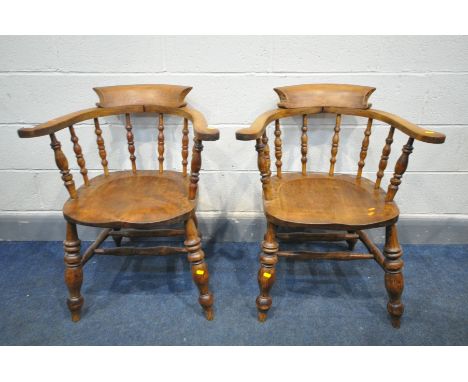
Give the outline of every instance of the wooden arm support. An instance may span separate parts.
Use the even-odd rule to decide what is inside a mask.
[[[71,113],[51,120],[31,128],[22,128],[17,131],[20,138],[32,138],[51,134],[80,122],[100,117],[129,113],[136,113],[143,112],[143,106],[127,106],[123,107],[103,108],[91,108]]]

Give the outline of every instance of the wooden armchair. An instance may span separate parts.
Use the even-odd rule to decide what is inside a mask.
[[[65,280],[69,293],[67,301],[73,321],[79,321],[81,309],[84,301],[80,292],[83,276],[83,266],[95,255],[151,255],[162,256],[187,253],[191,267],[192,277],[199,290],[199,301],[209,321],[213,318],[213,296],[208,287],[209,275],[202,248],[195,212],[203,140],[213,141],[219,138],[218,130],[208,128],[206,121],[201,113],[186,106],[184,99],[192,87],[168,85],[131,85],[94,88],[100,100],[96,107],[69,114],[31,128],[18,129],[20,138],[29,138],[49,135],[57,166],[70,197],[62,209],[66,221],[65,260]],[[158,150],[158,170],[138,170],[130,115],[134,113],[155,113],[159,116],[155,131]],[[113,115],[124,115],[131,171],[109,171],[106,149],[99,118]],[[164,114],[183,117],[182,142],[182,172],[168,171],[164,169],[165,135]],[[90,180],[82,150],[74,125],[85,120],[94,120],[97,147],[104,173]],[[185,237],[184,247],[161,246],[140,248],[121,246],[122,237],[174,237]],[[63,129],[69,130],[76,159],[84,184],[77,189],[68,162],[55,133]],[[82,225],[103,228],[96,241],[81,255],[76,225]],[[193,127],[194,142],[191,161],[191,173],[187,171],[189,147],[189,120]],[[110,235],[118,246],[113,248],[98,248]],[[168,227],[176,224],[183,224],[183,228]]]
[[[274,88],[280,98],[279,108],[265,113],[258,117],[250,127],[238,130],[236,136],[238,140],[256,140],[256,148],[263,191],[264,210],[267,221],[267,229],[262,246],[258,276],[260,294],[256,300],[259,321],[264,321],[272,304],[270,291],[275,281],[275,268],[278,258],[347,260],[374,259],[385,271],[385,284],[389,298],[387,308],[394,327],[399,327],[403,309],[401,298],[404,284],[402,270],[403,266],[402,251],[398,241],[396,222],[399,216],[399,211],[394,199],[408,165],[409,156],[413,150],[413,140],[431,143],[442,143],[446,140],[444,134],[423,129],[395,115],[370,108],[367,100],[376,88],[360,86],[331,84],[309,84]],[[314,125],[309,122],[309,114],[331,113],[336,115],[336,122],[331,138],[331,159],[328,173],[307,172],[308,129]],[[339,145],[341,119],[343,115],[348,115],[367,118],[367,126],[364,133],[359,157],[356,161],[357,175],[334,174]],[[286,173],[282,172],[282,146],[280,118],[302,115],[302,129],[300,144],[302,171]],[[384,144],[375,182],[362,176],[373,126],[373,120],[382,121],[390,127]],[[334,252],[314,252],[306,251],[294,252],[280,251],[278,241],[346,241],[350,251]],[[386,192],[380,187],[390,154],[395,129],[407,135],[408,139],[396,164],[394,173]],[[386,227],[386,238],[383,254],[363,230],[376,227]],[[274,121],[274,148],[276,176],[272,176],[270,168],[270,152],[267,128]],[[358,239],[362,241],[369,253],[352,253]],[[296,227],[300,232],[277,232],[277,227]],[[323,229],[329,232],[316,232]],[[379,125],[374,128],[385,128]]]

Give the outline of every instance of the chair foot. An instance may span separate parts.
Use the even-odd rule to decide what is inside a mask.
[[[259,311],[258,314],[258,321],[261,322],[265,322],[267,318],[267,314],[268,313],[264,312]]]
[[[392,327],[398,329],[400,328],[400,317],[392,317],[391,320]]]
[[[385,257],[384,265],[385,275],[385,285],[389,299],[387,306],[387,310],[391,318],[392,325],[395,329],[400,327],[400,320],[404,310],[404,306],[401,301],[401,297],[404,287],[404,280],[402,271],[404,263],[401,258],[403,254],[398,241],[397,228],[395,223],[393,225],[386,227],[386,240],[383,253]]]
[[[204,259],[205,256],[201,246],[201,241],[198,235],[198,231],[194,220],[191,216],[185,223],[185,233],[186,239],[184,244],[188,252],[188,260],[191,265],[191,271],[193,280],[199,291],[199,302],[204,311],[206,319],[210,321],[214,319],[214,314],[212,306],[214,299],[213,295],[209,289],[209,274],[207,265]]]
[[[262,252],[260,256],[260,268],[258,274],[258,281],[260,293],[256,300],[256,304],[258,311],[258,321],[263,322],[267,319],[267,314],[272,304],[272,299],[270,295],[270,292],[276,278],[276,273],[275,266],[278,261],[277,253],[279,248],[278,243],[276,240],[276,228],[273,224],[268,222],[267,229],[262,246]]]
[[[64,261],[66,266],[65,269],[65,280],[68,290],[67,304],[71,314],[72,321],[77,322],[81,319],[81,310],[84,300],[80,292],[83,279],[83,275],[80,252],[81,244],[80,240],[78,238],[76,226],[75,224],[67,223],[67,230],[66,239],[64,242],[64,248],[65,252]]]
[[[214,318],[214,312],[212,308],[213,307],[210,307],[204,310],[205,316],[208,321],[212,321]]]

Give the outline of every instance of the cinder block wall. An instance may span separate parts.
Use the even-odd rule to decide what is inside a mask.
[[[220,129],[221,141],[205,143],[200,189],[199,210],[201,218],[219,217],[237,219],[261,216],[260,185],[253,142],[235,141],[235,129],[248,126],[260,113],[276,107],[277,97],[272,88],[276,86],[306,83],[347,83],[373,86],[378,88],[371,98],[374,107],[392,112],[424,127],[445,133],[448,139],[444,145],[433,145],[417,142],[397,198],[403,216],[426,218],[468,217],[468,150],[466,146],[468,134],[468,37],[418,37],[242,36],[93,37],[89,36],[16,37],[2,36],[0,40],[0,190],[0,217],[28,221],[29,216],[58,215],[67,196],[53,159],[48,137],[33,139],[19,139],[15,131],[82,108],[92,107],[98,99],[91,87],[119,84],[164,83],[190,85],[194,88],[187,98],[190,104],[204,113],[210,125]],[[320,116],[310,119],[308,170],[327,171],[334,120],[332,116]],[[343,124],[336,170],[351,174],[356,171],[365,120],[347,117]],[[135,117],[134,122],[137,162],[139,168],[153,169],[156,165],[156,115]],[[111,169],[130,168],[122,118],[106,118],[103,128]],[[299,119],[290,119],[284,133],[284,169],[300,170]],[[90,173],[99,174],[101,169],[92,125],[86,123],[76,127]],[[181,126],[178,119],[169,117],[166,133],[168,155],[166,161],[169,168],[180,168]],[[387,130],[381,125],[373,130],[365,172],[366,176],[374,177]],[[81,184],[68,133],[64,131],[58,134],[72,167],[77,184]],[[405,140],[400,132],[396,137],[390,162],[384,179],[387,183]]]

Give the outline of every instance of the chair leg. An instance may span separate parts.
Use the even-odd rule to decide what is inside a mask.
[[[188,252],[188,260],[191,265],[191,270],[193,281],[197,285],[199,292],[199,302],[203,309],[207,320],[212,320],[214,316],[212,305],[214,299],[212,294],[209,289],[209,274],[207,265],[204,259],[205,256],[201,246],[201,242],[193,215],[185,222],[185,239],[184,244]]]
[[[121,236],[112,236],[112,238],[116,246],[119,247],[121,246],[121,241],[122,243],[123,237]],[[115,229],[115,231],[120,231],[120,228],[116,228],[118,229]]]
[[[404,263],[401,258],[403,254],[398,239],[397,228],[396,224],[386,227],[386,239],[383,253],[385,257],[384,265],[385,275],[385,284],[389,299],[387,306],[387,310],[391,317],[393,327],[398,328],[400,327],[400,319],[404,311],[404,306],[401,301],[401,297],[404,286],[404,280],[402,271]]]
[[[268,312],[272,304],[272,299],[270,295],[270,291],[275,281],[276,276],[275,265],[278,261],[277,253],[279,248],[278,242],[276,240],[276,228],[272,223],[268,222],[267,225],[267,231],[264,237],[264,241],[262,243],[262,252],[260,256],[260,268],[258,274],[258,282],[260,290],[260,293],[256,300],[256,303],[258,311],[258,320],[262,322],[266,320]]]
[[[83,275],[80,250],[81,246],[81,243],[78,237],[76,225],[67,222],[66,237],[64,243],[65,257],[64,255],[65,269],[65,282],[68,288],[68,292],[67,304],[71,314],[72,321],[76,322],[80,320],[81,310],[84,300],[80,292],[83,279]]]
[[[346,241],[348,245],[348,249],[351,251],[353,251],[358,240],[359,239],[347,239]],[[353,231],[346,231],[349,233],[356,233]]]

